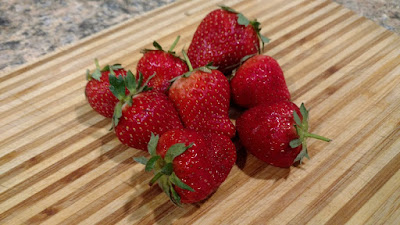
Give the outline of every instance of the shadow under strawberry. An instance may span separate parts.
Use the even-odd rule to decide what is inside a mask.
[[[253,155],[249,154],[240,142],[239,138],[235,137],[233,141],[236,147],[237,153],[237,157],[236,166],[243,172],[250,177],[257,179],[272,180],[276,180],[284,179],[286,180],[289,176],[291,168],[282,168],[276,167],[269,165],[253,156]]]

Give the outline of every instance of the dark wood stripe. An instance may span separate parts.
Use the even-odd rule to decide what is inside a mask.
[[[323,54],[315,60],[303,66],[301,72],[296,74],[296,76],[286,77],[288,83],[293,83],[297,79],[309,73],[314,70],[317,66],[330,60],[336,56],[342,54],[344,50],[357,43],[357,41],[362,39],[365,35],[370,33],[379,28],[373,24],[368,25],[370,26],[365,27],[362,31],[355,33],[351,36],[341,42],[334,48],[330,51]],[[330,42],[324,42],[314,46],[310,49],[297,56],[293,59],[282,65],[283,71],[286,71],[298,64],[302,63],[304,59],[305,59],[319,48],[320,48]],[[334,38],[340,38],[340,36],[331,36],[330,41]],[[296,96],[296,89],[292,94],[292,96]],[[379,34],[386,36],[388,34]],[[346,31],[352,31],[346,29]],[[334,70],[330,73],[335,72]]]
[[[134,188],[138,185],[142,184],[143,182],[151,179],[151,173],[140,172],[140,173],[133,174],[131,180],[120,184],[111,191],[106,193],[93,202],[87,206],[80,210],[80,212],[69,217],[59,224],[63,225],[77,224],[81,222],[104,207],[109,204],[113,201]],[[151,188],[150,187],[143,192],[136,196],[131,198],[131,200],[127,202],[122,206],[114,211],[115,216],[117,211],[120,212],[119,217],[132,215],[131,212],[143,205],[147,202],[151,202],[158,194],[162,194],[162,192],[156,185]]]
[[[150,225],[155,224],[159,224],[160,219],[164,219],[163,223],[161,224],[173,224],[174,221],[165,221],[165,219],[164,217],[170,213],[172,212],[176,212],[178,210],[173,210],[177,208],[177,206],[173,205],[174,204],[169,201],[165,201],[167,202],[162,203],[158,206],[151,212],[154,215],[152,216],[148,216],[142,217],[142,219],[135,223],[138,224],[146,224]],[[193,206],[186,206],[185,204],[185,210],[188,210],[188,208],[196,208]]]
[[[313,107],[319,104],[330,96],[332,95],[345,86],[345,84],[350,82],[358,77],[357,74],[361,74],[369,72],[371,66],[380,61],[387,55],[392,52],[395,51],[396,47],[400,47],[400,42],[394,41],[389,44],[374,54],[373,54],[367,59],[350,71],[347,76],[343,76],[343,77],[324,89],[318,96],[307,101],[307,105]],[[351,96],[347,97],[347,99],[351,99],[355,97],[361,90],[362,84],[359,89],[358,87],[352,94],[350,93]],[[389,70],[393,69],[392,65]],[[369,82],[372,83],[374,82]]]
[[[58,171],[69,164],[86,155],[93,151],[94,149],[98,148],[116,138],[114,133],[108,133],[108,134],[96,140],[95,140],[78,150],[74,153],[62,159],[25,180],[10,188],[6,191],[0,194],[0,202],[4,202],[9,198],[15,195],[29,187],[51,175],[54,171]],[[49,152],[58,151],[54,148],[48,150]],[[75,140],[79,140],[82,136],[75,138]],[[66,147],[65,145],[60,147]],[[67,143],[72,143],[71,141]]]
[[[64,90],[69,88],[77,83],[81,83],[81,82],[84,78],[83,79],[84,74],[82,72],[82,77],[77,77],[73,79],[63,83],[58,86],[53,87],[52,89],[42,93],[36,96],[31,99],[24,101],[18,105],[11,108],[1,113],[0,116],[5,117],[9,116],[13,111],[18,110],[22,110],[27,107],[28,102],[36,102],[41,101],[49,96],[57,94],[60,90]],[[37,83],[32,86],[27,87],[23,90],[15,94],[14,96],[18,98],[20,96],[28,96],[30,92],[31,92],[43,86],[43,85],[50,84],[56,81],[56,80],[60,78],[55,76],[55,77],[49,79],[44,82]],[[1,101],[2,103],[0,104],[8,104],[8,103],[13,101],[14,100],[10,98],[6,98]],[[79,91],[80,94],[84,94],[84,86],[82,86],[81,89],[83,91]]]
[[[58,152],[61,151],[70,145],[70,143],[74,143],[86,136],[91,134],[96,131],[100,127],[104,127],[109,124],[109,120],[105,119],[95,124],[91,127],[86,128],[79,133],[73,135],[62,142],[59,143],[31,158],[25,161],[13,168],[4,173],[0,174],[0,183],[5,181],[12,177],[14,177],[44,160],[49,158]],[[52,130],[32,141],[5,155],[0,159],[2,164],[10,161],[32,148],[37,147],[68,131],[77,125],[75,123],[71,123],[66,125],[60,129]],[[85,115],[80,118],[84,119],[89,119],[94,116],[94,112]]]
[[[381,79],[388,73],[400,65],[400,57],[398,57],[393,59],[386,63],[373,73],[373,76],[370,76],[366,79],[359,85],[353,88],[351,92],[346,93],[343,99],[354,99],[361,93],[366,90],[370,90],[368,89],[375,84]],[[333,84],[328,87],[323,91],[322,96],[332,94],[337,91],[344,86],[344,81],[338,80]],[[335,114],[347,105],[345,104],[339,104],[329,110],[324,116],[324,118],[330,117]],[[311,108],[314,107],[317,101],[317,98],[321,98],[321,95],[309,100],[307,103]],[[321,116],[316,115],[312,118],[317,121],[321,120]],[[371,65],[366,65],[365,70],[374,64],[369,64]],[[350,79],[356,79],[352,75]],[[345,79],[346,82],[349,82],[349,80]],[[353,74],[358,74],[357,72]]]
[[[21,211],[29,207],[47,196],[52,194],[58,191],[70,183],[71,183],[86,174],[95,169],[105,162],[128,149],[128,147],[121,144],[117,146],[93,160],[84,165],[65,176],[38,192],[32,195],[16,205],[1,214],[0,215],[0,220],[3,220],[11,215],[16,215]],[[60,161],[62,162],[65,161],[69,161],[70,164],[85,155],[81,155],[80,157],[68,157]],[[115,138],[113,135],[108,135],[103,139],[99,139],[103,144],[108,142]],[[78,152],[90,152],[97,148],[85,147]],[[51,173],[58,170],[50,167],[52,170],[46,172]],[[44,169],[40,172],[45,171],[49,168]],[[98,142],[97,144],[92,146],[98,146]],[[58,163],[53,165],[59,165]],[[37,178],[37,175],[33,176]]]
[[[4,140],[0,145],[0,147],[7,146],[24,137],[26,134],[43,127],[51,123],[56,123],[62,117],[74,112],[75,110],[90,107],[87,102],[81,102],[71,106],[59,112],[41,120],[28,127],[23,129]],[[92,109],[90,112],[79,116],[75,118],[68,123],[65,123],[61,129],[59,126],[58,130],[62,130],[65,131],[67,127],[69,129],[81,123],[79,121],[87,120],[97,115]],[[4,163],[3,162],[2,157],[0,157],[0,164]],[[55,134],[48,132],[52,137]],[[57,133],[57,129],[52,131]],[[14,150],[14,152],[18,152],[20,150]],[[59,100],[56,100],[52,103],[55,103]],[[37,112],[38,110],[34,110]]]
[[[333,74],[344,67],[352,62],[369,50],[371,46],[378,44],[388,38],[393,34],[389,32],[385,32],[380,35],[372,40],[369,45],[363,45],[357,49],[355,49],[348,55],[336,63],[327,68],[324,72],[317,75],[319,76],[314,76],[314,78],[301,87],[291,93],[292,97],[295,99],[303,95],[310,90],[311,87],[315,87],[320,83],[327,79]],[[337,48],[339,50],[344,51],[349,45],[344,45]],[[338,54],[341,52],[337,52]],[[359,37],[362,35],[358,36]]]
[[[366,221],[366,223],[371,224],[391,224],[395,222],[391,221],[390,220],[400,216],[399,209],[400,211],[400,186],[397,186],[395,190],[391,194],[385,202],[372,214],[369,217]]]
[[[31,225],[36,224],[40,224],[52,217],[58,213],[72,205],[76,202],[84,197],[88,193],[92,192],[103,184],[107,182],[110,178],[115,177],[124,172],[128,170],[135,164],[132,158],[128,158],[114,167],[107,171],[106,171],[99,176],[89,182],[70,194],[54,203],[53,205],[49,206],[33,217],[32,217],[25,222]]]
[[[153,201],[154,198],[161,194],[163,194],[160,188],[156,185],[155,185],[145,191],[139,196],[129,201],[124,205],[102,220],[98,223],[95,223],[99,225],[102,224],[106,225],[109,224],[115,224],[127,216],[131,216],[136,210],[144,205],[149,202]],[[173,207],[173,203],[168,203],[171,204]],[[138,216],[142,216],[144,215],[140,215]]]
[[[14,96],[13,97],[19,100],[24,101],[18,105],[14,106],[11,111],[11,109],[9,109],[0,113],[1,118],[8,120],[7,117],[13,115],[13,112],[26,110],[27,106],[26,102],[30,102],[29,106],[31,106],[31,105],[33,101],[35,105],[36,104],[41,101],[48,101],[48,96],[51,96],[58,93],[59,91],[60,90],[66,90],[64,89],[59,89],[61,88],[55,90],[58,90],[51,93],[52,95],[43,96],[43,95],[36,97],[37,101],[26,100],[26,101],[23,100]],[[72,91],[65,93],[65,95],[53,101],[51,103],[62,100],[65,98],[71,99],[71,94],[76,93],[84,93],[84,88],[86,88],[82,86],[78,88],[76,88],[72,90],[71,89],[71,86],[68,86],[68,90]],[[45,108],[45,106],[50,106],[50,103],[46,103],[46,105],[41,107],[41,108]],[[14,101],[16,99],[10,99],[9,103],[10,102]],[[33,107],[31,108],[35,109],[37,108]],[[67,83],[70,85],[71,85],[71,83]],[[76,84],[74,83],[72,83],[72,84]]]
[[[339,224],[343,224],[347,222],[355,212],[359,209],[380,189],[394,174],[400,170],[400,151],[398,154],[390,160],[390,162],[385,165],[367,184],[342,207],[333,215],[326,224],[333,224],[331,225]],[[393,131],[389,136],[383,139],[381,145],[376,145],[376,149],[382,150],[385,147],[389,147],[400,138],[400,122],[397,125],[398,128]],[[374,149],[374,152],[380,152],[378,151]],[[366,155],[370,155],[369,153]],[[373,156],[370,157],[373,158]]]
[[[307,28],[319,22],[326,17],[328,17],[341,9],[340,6],[336,6],[336,7],[330,10],[327,15],[321,15],[316,18],[311,20],[308,22],[303,24],[279,38],[275,40],[273,40],[264,47],[264,53],[268,53],[268,51],[279,45],[292,37],[298,35],[302,31]],[[329,1],[325,1],[320,4],[304,12],[303,13],[292,18],[288,21],[278,25],[274,29],[263,31],[264,35],[268,36],[270,34],[274,34],[281,31],[282,27],[286,27],[317,12],[327,6],[333,3]],[[288,15],[292,12],[298,11],[298,7],[294,5],[294,7],[268,20],[274,21],[278,21],[282,19],[282,16]],[[267,24],[268,21],[263,21],[264,24]]]
[[[289,46],[284,48],[280,51],[274,54],[273,53],[274,58],[278,60],[294,50],[313,40],[320,35],[326,32],[326,31],[335,29],[335,27],[355,15],[353,11],[348,11],[348,12],[335,19],[329,23],[325,24],[317,30],[302,38],[295,42]],[[346,33],[358,26],[362,23],[366,21],[365,18],[359,18],[359,19],[351,23],[344,28],[340,29],[339,31],[335,32],[335,36],[339,36],[340,38],[340,33]],[[337,12],[337,9],[341,9],[338,7],[332,10],[320,18],[320,20],[326,18],[330,15]],[[301,27],[296,29],[298,33],[308,28],[308,26],[301,25]],[[328,36],[324,42],[320,42],[316,45],[322,45],[322,43],[329,43],[327,39],[332,39],[332,36]],[[311,21],[314,22],[316,21]],[[290,35],[291,36],[294,34]]]

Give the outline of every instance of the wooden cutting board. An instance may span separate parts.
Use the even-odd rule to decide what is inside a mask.
[[[125,22],[13,71],[0,74],[0,224],[115,224],[167,224],[171,223],[182,224],[344,224],[400,224],[400,37],[330,1],[316,0],[263,0],[207,1],[195,0],[177,2]],[[143,171],[143,167],[131,159],[146,153],[121,145],[113,133],[108,131],[111,121],[96,114],[88,105],[84,96],[85,70],[94,68],[93,59],[97,57],[102,65],[120,62],[127,68],[134,70],[142,49],[151,47],[153,39],[168,47],[178,34],[182,37],[176,49],[187,48],[198,24],[207,13],[216,8],[218,4],[225,4],[242,12],[249,18],[258,18],[262,25],[262,34],[272,39],[263,53],[275,57],[282,66],[294,103],[304,102],[310,110],[312,132],[331,138],[332,143],[310,140],[309,152],[312,159],[297,167],[282,169],[266,165],[241,149],[238,150],[239,158],[228,178],[213,196],[202,203],[175,207],[156,185],[150,188],[147,184],[152,175]]]

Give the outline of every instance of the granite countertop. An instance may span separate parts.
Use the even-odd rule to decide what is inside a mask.
[[[22,1],[11,0],[7,1],[0,1],[0,72],[8,71],[16,67],[33,61],[39,57],[49,53],[60,47],[73,43],[83,38],[96,33],[104,29],[138,15],[164,5],[174,2],[176,0],[71,0],[64,0],[50,1],[42,0]],[[400,0],[332,0],[374,21],[380,25],[396,33],[400,34]]]

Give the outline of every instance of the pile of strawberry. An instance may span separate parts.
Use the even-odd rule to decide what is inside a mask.
[[[260,34],[260,22],[250,21],[240,13],[228,7],[222,7],[209,13],[200,24],[195,33],[187,53],[182,50],[183,60],[172,51],[179,40],[179,36],[169,50],[165,51],[157,42],[153,42],[154,49],[145,49],[137,65],[136,75],[117,64],[101,68],[95,59],[96,69],[91,73],[87,71],[88,82],[85,91],[87,99],[92,108],[100,114],[112,119],[112,128],[121,143],[136,149],[148,151],[150,157],[135,158],[136,161],[145,165],[145,171],[154,171],[154,176],[149,184],[157,183],[175,204],[198,202],[205,199],[217,189],[227,177],[236,161],[236,150],[231,138],[237,135],[245,148],[256,157],[272,165],[280,167],[288,167],[307,156],[306,139],[311,137],[329,141],[328,139],[308,132],[308,112],[302,103],[300,108],[290,101],[290,96],[282,70],[276,60],[260,53],[268,39]],[[231,106],[231,99],[236,106],[242,107],[243,114],[236,120],[236,128],[230,119],[228,113]],[[233,77],[230,81],[227,76]]]

